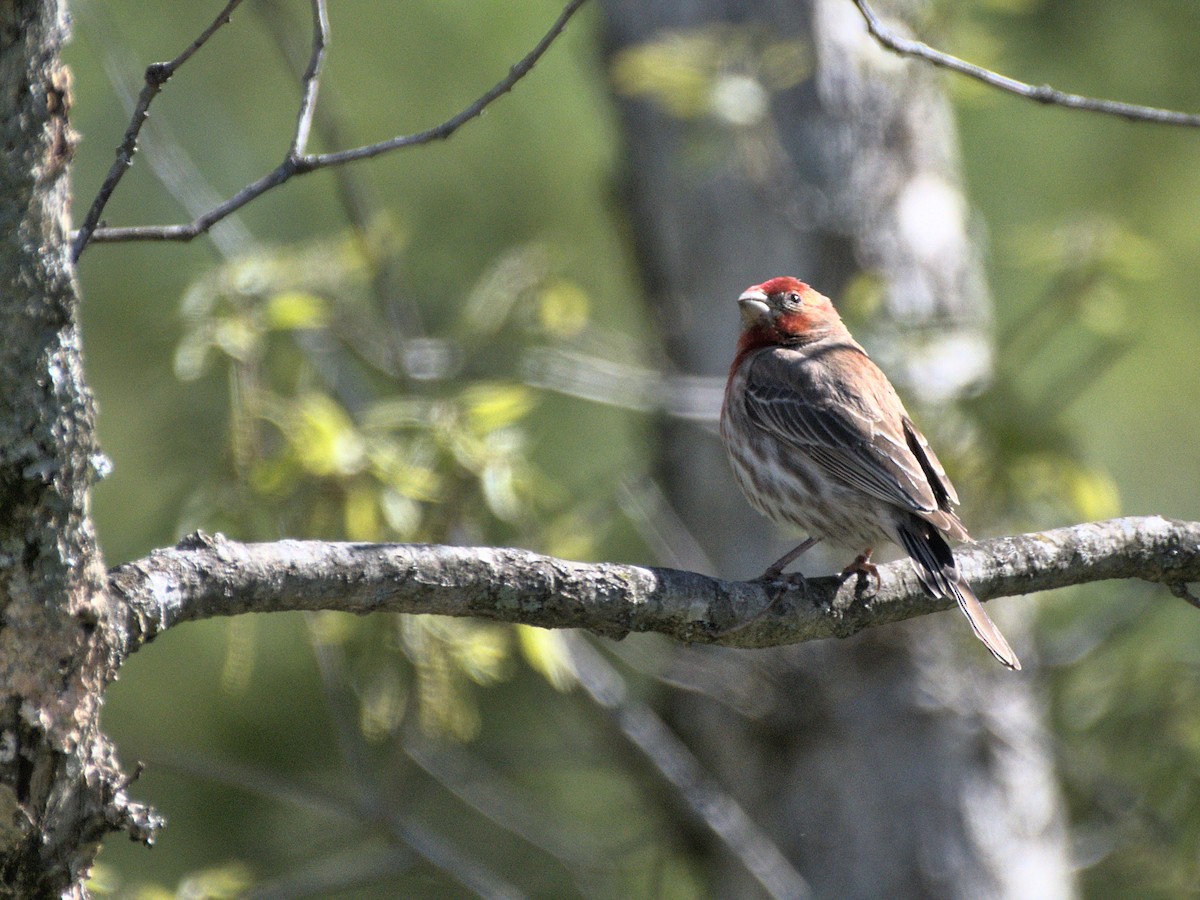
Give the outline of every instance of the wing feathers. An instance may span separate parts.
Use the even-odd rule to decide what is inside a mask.
[[[950,510],[957,497],[937,458],[910,420],[890,383],[858,345],[844,339],[825,347],[777,348],[759,354],[751,360],[745,403],[752,421],[810,458],[841,482],[901,508],[923,516],[955,537],[966,537],[966,532]]]

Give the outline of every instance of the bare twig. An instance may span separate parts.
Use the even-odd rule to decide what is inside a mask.
[[[306,153],[308,140],[316,107],[321,71],[328,41],[329,27],[326,0],[312,0],[312,12],[313,26],[312,49],[309,63],[302,77],[302,96],[297,116],[297,124],[292,142],[288,153],[288,157],[300,157]]]
[[[482,114],[491,103],[510,91],[524,77],[528,74],[565,28],[570,19],[587,0],[570,0],[549,30],[528,54],[510,68],[508,75],[470,105],[456,115],[434,127],[423,131],[348,150],[318,155],[311,157],[314,169],[370,158],[395,150],[427,143],[449,137],[463,125]]]
[[[197,216],[224,199],[209,182],[164,118],[149,117],[138,136],[137,148],[153,175],[190,216]],[[135,57],[132,48],[107,5],[83,2],[75,7],[82,33],[100,58],[118,99],[128,116],[132,116],[144,79],[144,70],[134,74],[128,64]],[[255,236],[237,216],[231,216],[209,232],[215,252],[227,259],[250,252],[256,244]]]
[[[580,871],[606,871],[615,869],[608,848],[598,844],[589,833],[568,821],[558,819],[545,808],[531,806],[495,772],[454,741],[433,741],[414,729],[404,737],[402,748],[405,754],[432,779],[463,803],[501,829],[516,836],[555,859],[579,878]]]
[[[74,256],[76,260],[90,242],[157,241],[190,241],[236,210],[295,176],[449,138],[463,125],[482,114],[489,105],[508,92],[529,73],[563,31],[571,18],[587,0],[570,0],[554,23],[532,50],[513,66],[505,77],[458,114],[429,129],[350,149],[322,154],[310,154],[304,151],[316,104],[319,77],[328,31],[324,0],[314,0],[314,34],[312,58],[303,80],[302,97],[297,116],[297,127],[286,158],[273,170],[245,187],[235,195],[189,223],[163,226],[96,227],[104,205],[132,159],[136,136],[157,88],[149,95],[144,106],[140,103],[130,127],[132,133],[124,163],[114,166],[113,182],[97,201],[84,224],[75,237]],[[147,89],[151,70],[147,71]]]
[[[235,9],[241,4],[242,0],[230,0],[209,25],[185,50],[172,60],[152,64],[145,71],[145,81],[123,139],[116,152],[116,158],[74,239],[72,247],[72,260],[77,262],[83,250],[94,237],[105,207],[115,189],[132,163],[139,134],[147,119],[151,103],[178,68],[188,61],[218,30],[229,22]]]
[[[866,593],[855,580],[808,578],[803,591],[790,589],[788,582],[728,582],[685,571],[605,563],[589,564],[564,561],[522,550],[398,544],[381,545],[300,541],[248,544],[196,533],[177,545],[111,571],[110,588],[127,609],[129,651],[178,622],[253,612],[328,609],[362,614],[379,611],[479,617],[556,628],[581,628],[617,638],[631,631],[655,631],[684,641],[746,647],[775,646],[831,637],[845,637],[866,628],[942,610],[950,603],[927,595],[906,559],[881,567],[879,589]],[[1200,523],[1146,517],[1119,519],[985,541],[956,549],[959,567],[983,600],[1103,580],[1137,578],[1170,586],[1200,581]],[[772,611],[742,630],[728,631],[774,602]]]
[[[655,412],[698,424],[715,433],[726,379],[722,376],[677,375],[580,352],[540,346],[528,352],[521,361],[524,379],[531,385],[568,396],[639,412]]]
[[[630,697],[626,684],[619,672],[579,635],[571,635],[568,644],[574,675],[591,699],[611,714],[624,735],[676,789],[687,808],[715,835],[765,890],[769,896],[778,900],[802,900],[812,895],[810,887],[779,848],[735,799],[704,771],[702,764],[678,736],[648,704]]]
[[[1033,85],[1008,77],[935,49],[921,41],[902,37],[884,26],[866,0],[853,0],[863,17],[872,36],[883,46],[900,55],[920,58],[934,65],[951,70],[975,79],[997,89],[1041,103],[1120,117],[1129,120],[1188,127],[1200,127],[1200,115],[1084,96],[1064,92],[1047,85]]]
[[[396,361],[403,355],[399,345],[405,338],[419,337],[424,333],[419,310],[410,295],[402,289],[394,253],[372,253],[374,260],[372,283],[378,313],[386,319],[386,327],[372,328],[357,339],[361,352],[369,355],[376,367],[394,373],[403,368]],[[370,186],[370,172],[363,168],[336,167],[332,170],[339,200],[348,221],[365,246],[372,246],[369,239],[379,217],[376,207],[378,191]],[[289,67],[298,67],[295,61],[300,58],[299,42],[294,39],[282,0],[262,0],[253,7],[263,26],[271,36]],[[337,104],[326,91],[319,106],[314,105],[313,128],[326,147],[342,146],[343,129]]]
[[[475,896],[516,900],[527,896],[481,862],[459,850],[457,846],[418,822],[363,805],[322,788],[302,784],[230,759],[219,760],[175,753],[160,754],[157,762],[180,772],[245,790],[265,798],[290,804],[349,826],[369,827],[380,830],[398,844],[395,871],[402,871],[408,860],[408,851],[443,873]]]

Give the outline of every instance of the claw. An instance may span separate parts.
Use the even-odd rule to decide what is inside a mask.
[[[853,574],[865,575],[869,582],[873,577],[877,589],[881,583],[878,566],[869,561],[874,548],[868,548],[860,554],[848,565],[842,571],[841,576],[844,580]]]

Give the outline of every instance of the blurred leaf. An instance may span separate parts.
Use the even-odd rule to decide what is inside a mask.
[[[522,655],[533,669],[543,676],[556,690],[565,692],[574,688],[576,681],[568,650],[561,633],[553,630],[520,625],[515,628]]]
[[[1070,471],[1068,495],[1074,508],[1078,510],[1082,519],[1086,521],[1092,521],[1109,518],[1119,515],[1121,511],[1120,496],[1117,485],[1107,473],[1080,467]]]
[[[521,246],[508,251],[494,263],[467,295],[462,307],[461,322],[466,335],[474,338],[490,336],[507,324],[519,300],[530,295],[547,276],[551,269],[550,251],[545,245],[535,243]]]
[[[367,740],[378,741],[393,735],[402,721],[407,705],[408,691],[399,673],[394,668],[380,667],[371,676],[362,692],[360,712],[360,727]]]
[[[87,888],[93,897],[112,896],[120,887],[120,878],[116,871],[102,863],[97,863],[93,865],[86,884]]]
[[[1162,270],[1162,255],[1156,243],[1135,232],[1123,221],[1099,216],[1090,216],[1050,225],[1030,226],[1013,238],[1012,257],[1033,269],[1052,274],[1064,272],[1101,272],[1116,277],[1142,281],[1158,277]]]
[[[258,618],[250,616],[234,616],[225,623],[225,654],[220,677],[220,687],[225,694],[242,694],[248,689],[255,666],[256,656],[255,646],[258,633]]]
[[[603,509],[598,509],[593,505],[581,510],[572,510],[545,524],[543,533],[546,552],[551,555],[570,560],[584,560],[593,559],[604,532],[603,524],[611,518]]]
[[[177,347],[174,359],[174,370],[176,377],[184,381],[194,381],[202,375],[206,366],[209,352],[212,347],[212,341],[209,334],[194,331],[185,335]]]
[[[484,466],[480,483],[489,509],[499,518],[505,521],[514,522],[518,521],[524,511],[518,477],[512,466],[504,462],[498,462]]]
[[[384,536],[381,526],[380,508],[378,503],[376,490],[365,482],[355,480],[346,490],[343,510],[345,533],[350,541],[377,542],[383,540]]]
[[[671,115],[683,119],[709,117],[733,127],[744,128],[759,124],[769,112],[769,93],[795,86],[811,74],[811,51],[804,40],[779,40],[756,26],[711,25],[702,28],[664,32],[659,39],[623,49],[613,58],[610,74],[616,91],[627,96],[649,98]]]
[[[309,615],[307,620],[314,639],[335,646],[342,645],[356,634],[356,623],[354,617],[342,613],[323,610],[318,610]]]
[[[510,425],[527,416],[536,404],[537,399],[532,389],[524,385],[514,383],[485,382],[473,384],[459,394],[467,414],[469,425],[476,434],[485,435]]]
[[[626,48],[614,57],[610,72],[616,92],[627,96],[651,98],[672,115],[681,118],[694,118],[707,112],[714,76],[710,66],[715,55],[713,38],[705,33],[667,33],[657,41]]]
[[[418,439],[405,442],[392,442],[372,441],[368,451],[372,470],[378,480],[389,490],[416,501],[436,502],[442,493],[442,476],[437,469],[436,451],[430,441]]]
[[[479,713],[464,681],[464,676],[479,685],[494,682],[507,673],[510,628],[474,620],[418,615],[400,617],[400,633],[403,646],[416,672],[417,690],[420,697],[419,718],[422,728],[429,734],[454,738],[461,741],[471,740],[478,734],[480,723]]]
[[[590,303],[587,295],[577,284],[561,280],[556,280],[546,285],[540,293],[538,299],[539,322],[542,328],[554,338],[566,338],[573,337],[580,333],[588,324]]]
[[[325,394],[310,393],[298,397],[285,408],[283,430],[302,465],[315,475],[353,474],[362,470],[366,454],[364,442],[344,409]]]
[[[212,333],[213,345],[235,360],[244,361],[249,359],[258,348],[262,334],[255,321],[245,315],[234,315],[216,320]]]
[[[311,293],[300,290],[292,290],[270,295],[266,308],[268,325],[272,328],[285,330],[318,329],[326,327],[328,323],[329,313],[327,305],[323,299]]]
[[[243,895],[254,882],[248,867],[240,863],[231,863],[226,865],[207,869],[191,876],[181,883],[176,894],[177,900],[231,900]]]

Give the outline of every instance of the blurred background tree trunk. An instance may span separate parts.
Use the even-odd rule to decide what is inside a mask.
[[[939,440],[939,421],[952,413],[942,405],[988,377],[990,303],[961,185],[953,116],[934,73],[879,50],[849,0],[656,2],[607,0],[604,6],[608,58],[619,95],[628,164],[623,192],[641,270],[674,371],[684,375],[723,377],[732,357],[737,325],[734,298],[748,285],[777,275],[794,274],[835,299],[858,336],[899,385],[944,460],[955,456],[953,436]],[[1004,671],[976,644],[958,613],[890,627],[846,641],[757,654],[710,648],[672,648],[671,679],[688,685],[663,699],[672,724],[780,846],[819,897],[1066,897],[1074,893],[1062,805],[1020,603],[1009,603],[1000,620],[1028,668],[1017,676]],[[777,532],[737,493],[715,430],[665,418],[661,425],[659,477],[670,505],[696,541],[678,541],[663,561],[738,578],[753,577],[798,537]],[[696,835],[714,897],[756,896],[759,890],[721,848]],[[688,71],[656,69],[655,47],[666,41],[692,65]],[[884,10],[918,23],[926,4],[907,0]],[[806,572],[848,563],[812,552],[802,562]],[[959,477],[970,526],[987,531],[969,506],[970,482]]]

